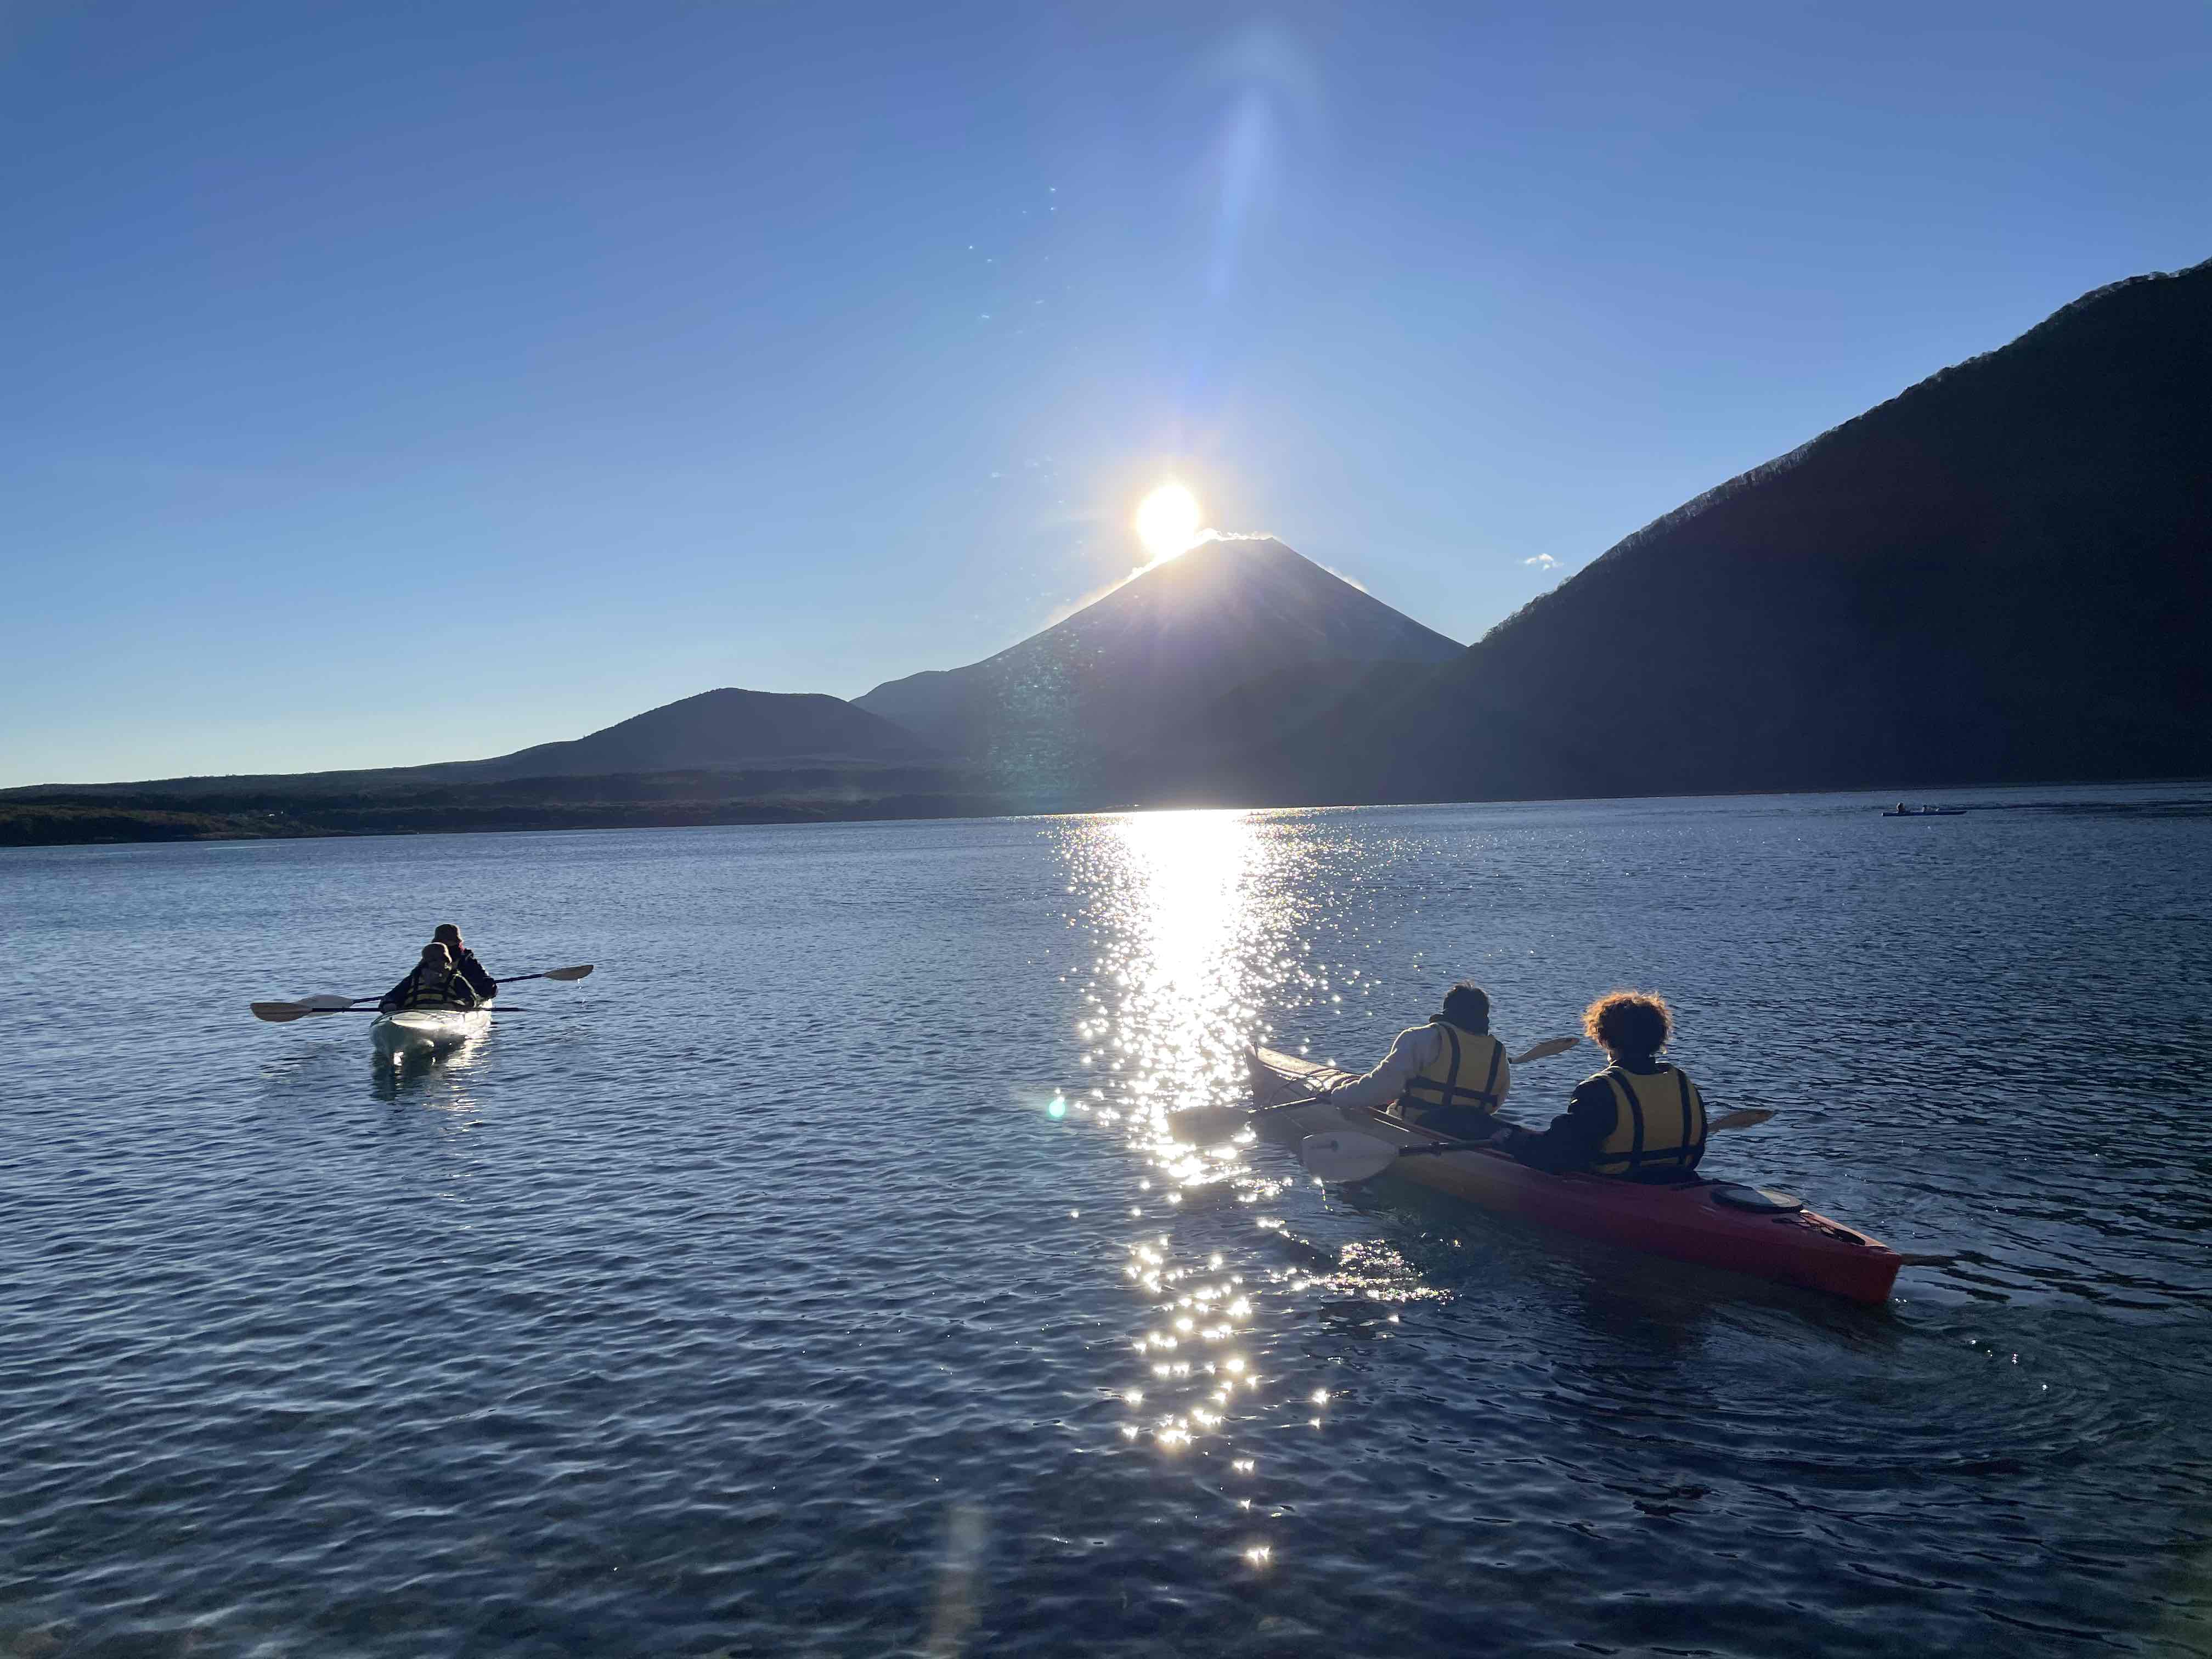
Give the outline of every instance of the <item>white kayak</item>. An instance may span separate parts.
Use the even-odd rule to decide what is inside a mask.
[[[490,1012],[487,1007],[470,1010],[412,1010],[376,1016],[370,1027],[371,1040],[380,1056],[395,1060],[408,1057],[433,1054],[459,1046],[483,1034],[489,1027]]]

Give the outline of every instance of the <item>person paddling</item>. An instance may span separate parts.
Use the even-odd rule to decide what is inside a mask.
[[[477,1007],[483,1000],[469,981],[456,970],[446,945],[435,942],[425,946],[416,967],[379,1001],[379,1011],[387,1013],[415,1009],[467,1010]]]
[[[445,946],[457,972],[467,981],[481,1000],[489,1001],[497,994],[497,982],[483,966],[473,951],[465,946],[459,927],[453,923],[439,924],[434,931],[434,940]]]
[[[1441,1011],[1423,1024],[1401,1031],[1383,1060],[1363,1077],[1326,1091],[1325,1098],[1334,1106],[1377,1110],[1387,1108],[1402,1120],[1454,1138],[1480,1139],[1493,1132],[1492,1116],[1510,1090],[1513,1069],[1502,1045],[1490,1032],[1490,1000],[1484,989],[1463,981],[1446,993]]]
[[[1556,1173],[1583,1172],[1644,1183],[1678,1182],[1691,1178],[1705,1149],[1706,1117],[1698,1090],[1680,1068],[1656,1058],[1672,1036],[1671,1012],[1662,998],[1654,994],[1622,991],[1597,999],[1584,1012],[1583,1030],[1607,1054],[1611,1064],[1576,1086],[1566,1111],[1540,1133],[1510,1128],[1497,1142],[1523,1164]]]

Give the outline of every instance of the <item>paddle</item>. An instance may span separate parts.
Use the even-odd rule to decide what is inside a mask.
[[[1199,1146],[1212,1145],[1235,1137],[1245,1126],[1269,1115],[1324,1103],[1326,1097],[1316,1095],[1257,1109],[1237,1107],[1204,1107],[1189,1109],[1171,1114],[1169,1125],[1177,1139]],[[1572,1036],[1540,1041],[1518,1055],[1510,1057],[1510,1063],[1516,1065],[1556,1054],[1576,1046],[1580,1040]]]
[[[1259,1109],[1236,1107],[1199,1107],[1170,1113],[1168,1125],[1176,1139],[1200,1147],[1231,1139],[1247,1126],[1273,1114],[1322,1103],[1324,1097],[1316,1095]]]
[[[594,972],[595,964],[582,964],[495,979],[494,984],[502,986],[534,979],[545,979],[565,982],[580,980]]]
[[[349,998],[335,994],[319,994],[295,1000],[253,1002],[248,1006],[256,1018],[272,1023],[288,1023],[314,1014],[351,1012],[356,1003],[373,1000]]]
[[[311,1014],[356,1011],[356,1005],[378,1003],[380,997],[346,997],[334,994],[320,994],[292,1001],[260,1001],[248,1005],[255,1018],[271,1023],[289,1023]],[[595,964],[579,964],[495,980],[495,985],[501,986],[538,978],[565,982],[580,980],[594,971]]]
[[[545,979],[565,982],[580,980],[594,972],[594,964],[582,964],[532,973],[494,979],[492,982],[496,987],[537,979]],[[374,997],[360,997],[348,1000],[356,1003],[377,1001],[380,999]]]
[[[491,982],[496,987],[537,979],[545,979],[566,982],[582,979],[594,971],[594,964],[582,964],[495,979]],[[379,1001],[377,997],[358,997],[347,1000],[355,1003]],[[319,999],[307,999],[312,1002]]]
[[[335,1014],[376,1015],[382,1011],[377,1008],[354,1006],[331,1008],[312,1008],[295,1004],[260,1003],[251,1005],[257,1017],[270,1023],[288,1023],[303,1018]],[[503,1005],[479,1005],[483,1012],[507,1014],[533,1011],[525,1007]],[[458,1012],[441,1009],[429,1012]]]
[[[1441,1141],[1403,1147],[1377,1137],[1346,1131],[1306,1136],[1299,1146],[1300,1160],[1310,1171],[1327,1182],[1348,1183],[1368,1179],[1388,1170],[1399,1157],[1431,1155],[1464,1150],[1483,1144],[1463,1141]],[[1707,1133],[1755,1127],[1775,1115],[1771,1109],[1741,1109],[1707,1121]]]

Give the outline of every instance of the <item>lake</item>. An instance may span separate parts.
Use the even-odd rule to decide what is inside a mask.
[[[147,1655],[2045,1653],[2212,1652],[2211,790],[2055,787],[1951,794],[1965,817],[1890,820],[1851,795],[9,850],[0,854],[9,1056],[0,1175],[0,1656]],[[1706,1170],[1783,1188],[1904,1249],[1955,1253],[1877,1310],[1561,1239],[1391,1182],[1324,1190],[1273,1146],[1237,1153],[1231,1203],[1174,1205],[1150,1115],[1243,1097],[1242,1048],[1257,1039],[1364,1067],[1462,975],[1487,986],[1509,1045],[1570,1032],[1590,996],[1626,984],[1663,991],[1680,1021],[1674,1054],[1719,1105],[1778,1108],[1771,1123],[1714,1142]],[[362,1018],[259,1024],[249,999],[381,992],[450,919],[498,974],[594,961],[588,981],[513,987],[489,1036],[434,1066],[375,1067]],[[1540,1124],[1596,1061],[1589,1048],[1521,1068],[1507,1114]]]

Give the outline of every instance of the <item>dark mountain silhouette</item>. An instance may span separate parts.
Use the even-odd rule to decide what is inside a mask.
[[[403,768],[275,775],[179,778],[135,783],[41,786],[0,792],[0,844],[652,826],[969,816],[1035,809],[1039,804],[989,790],[973,769],[951,763],[910,734],[836,697],[724,689],[684,699],[572,741],[548,744],[492,759]]]
[[[1083,792],[1119,780],[1149,776],[1146,762],[1182,750],[1192,716],[1244,685],[1283,671],[1324,670],[1340,691],[1340,665],[1437,663],[1456,656],[1462,648],[1271,538],[1207,542],[1138,576],[1063,621],[987,659],[960,669],[919,674],[875,687],[855,704],[915,732],[946,750],[972,758],[1007,787]]]
[[[550,778],[870,764],[927,764],[945,759],[914,734],[838,698],[823,694],[780,694],[725,688],[681,699],[573,740],[548,743],[494,758],[410,767],[298,774],[175,778],[131,783],[36,786],[0,792],[0,799],[208,797],[242,799],[258,793],[290,795],[347,793]]]
[[[2005,348],[1969,361],[1662,517],[1510,618],[1448,665],[1423,674],[1372,678],[1318,717],[1290,709],[1272,732],[1226,730],[1208,768],[1185,771],[1182,792],[1268,801],[1531,798],[2212,774],[2212,262],[2180,273],[2136,278],[2086,295]]]
[[[448,773],[477,780],[594,775],[686,769],[719,770],[799,761],[915,762],[939,757],[916,735],[844,700],[822,694],[779,694],[727,688],[702,693],[647,712],[574,740],[541,744],[492,760],[458,763]]]

